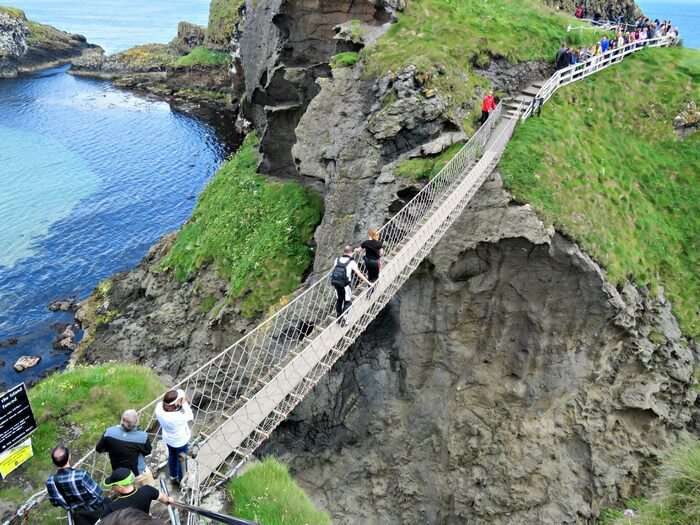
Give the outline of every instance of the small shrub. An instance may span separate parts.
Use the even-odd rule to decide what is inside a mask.
[[[222,66],[230,63],[230,55],[227,53],[211,50],[201,46],[200,46],[195,48],[188,54],[179,58],[175,63],[175,67],[182,68],[197,66]]]
[[[343,52],[336,55],[332,57],[331,62],[331,66],[333,69],[347,67],[352,67],[358,62],[359,58],[359,54],[356,52]]]
[[[331,525],[331,518],[327,513],[317,510],[309,498],[291,477],[286,466],[271,458],[267,458],[262,462],[252,467],[241,476],[232,480],[229,484],[229,490],[233,504],[233,514],[243,519],[253,520],[261,525]]]
[[[451,146],[440,154],[436,156],[411,159],[407,159],[398,165],[395,171],[396,175],[418,181],[425,181],[430,180],[438,174],[445,166],[463,147],[462,142]]]

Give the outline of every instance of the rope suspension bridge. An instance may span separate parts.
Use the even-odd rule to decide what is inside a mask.
[[[305,397],[357,339],[397,292],[458,217],[498,163],[518,123],[528,118],[561,87],[622,61],[627,55],[648,48],[674,45],[674,37],[662,37],[632,43],[558,71],[547,81],[498,106],[480,128],[449,163],[400,211],[380,229],[385,252],[380,279],[370,287],[360,287],[341,327],[334,313],[335,291],[329,284],[328,274],[305,286],[293,300],[250,332],[173,387],[183,389],[191,400],[194,413],[192,455],[187,461],[187,476],[183,483],[183,494],[191,505],[200,505],[203,498],[234,476],[258,448]],[[154,451],[150,458],[152,471],[157,472],[163,467],[167,453],[157,428],[153,411],[160,398],[140,410],[142,419],[153,432]],[[111,471],[107,458],[92,451],[77,463],[98,481],[107,477]],[[18,512],[19,519],[46,496],[44,491],[32,497]],[[187,525],[196,525],[202,519],[197,514],[185,511]]]

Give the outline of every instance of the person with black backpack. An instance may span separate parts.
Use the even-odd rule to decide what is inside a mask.
[[[342,316],[350,307],[352,303],[352,277],[353,273],[370,286],[370,282],[360,270],[353,257],[353,247],[348,245],[344,247],[342,256],[335,259],[335,264],[331,274],[330,280],[337,293],[336,311],[340,326],[345,326],[345,320]]]

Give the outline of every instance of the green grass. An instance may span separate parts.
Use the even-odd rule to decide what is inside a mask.
[[[408,159],[401,162],[395,170],[395,174],[399,176],[408,178],[415,181],[430,180],[440,172],[444,167],[461,149],[465,145],[462,143],[458,143],[451,146],[437,156]]]
[[[0,500],[20,504],[30,496],[43,488],[47,476],[55,470],[50,459],[50,450],[59,443],[64,442],[70,445],[73,461],[77,461],[83,455],[93,448],[103,431],[108,427],[118,423],[121,413],[128,408],[140,408],[162,393],[165,388],[152,370],[138,366],[123,364],[108,364],[92,367],[81,367],[68,371],[57,373],[40,382],[28,391],[38,428],[32,436],[34,457],[10,475],[0,490]],[[65,518],[65,513],[45,502],[30,512],[27,522],[39,525],[58,523],[58,518]]]
[[[26,16],[23,10],[16,8],[5,6],[0,5],[0,13],[4,13],[9,15],[15,18],[20,18],[18,19],[26,20]]]
[[[197,66],[222,66],[230,63],[230,55],[227,53],[211,50],[201,46],[195,48],[188,54],[179,58],[175,63],[175,67],[183,68]]]
[[[352,67],[358,62],[359,58],[359,54],[356,52],[343,52],[336,55],[332,57],[330,64],[333,69],[347,67]]]
[[[207,44],[217,47],[228,47],[239,19],[239,10],[244,3],[244,0],[212,0],[210,5],[209,18],[207,33]]]
[[[35,488],[40,488],[47,475],[53,470],[50,458],[50,450],[63,439],[70,443],[74,462],[91,449],[107,427],[118,423],[122,411],[128,408],[140,408],[163,392],[164,387],[153,371],[136,365],[118,364],[108,364],[99,366],[79,367],[72,370],[54,374],[30,389],[29,396],[39,428],[32,436],[34,457],[17,472],[35,484]]]
[[[240,299],[242,314],[250,317],[262,312],[296,289],[312,260],[312,250],[309,243],[321,218],[322,201],[318,195],[293,182],[270,182],[256,173],[258,158],[258,140],[252,133],[234,156],[221,167],[200,197],[192,218],[181,230],[173,247],[162,263],[162,269],[172,269],[179,280],[190,279],[204,264],[213,264],[221,276],[229,280],[228,299]]]
[[[672,128],[673,117],[691,100],[700,100],[700,51],[672,48],[645,51],[585,81],[563,89],[545,106],[541,118],[532,118],[519,128],[500,163],[506,184],[518,200],[531,203],[547,221],[574,238],[605,267],[611,280],[619,284],[630,278],[638,284],[664,288],[685,333],[696,338],[699,334],[700,274],[700,133],[681,141]]]
[[[657,480],[656,494],[652,498],[636,499],[626,502],[625,507],[635,511],[635,518],[624,518],[622,509],[605,509],[601,514],[600,525],[697,525],[700,521],[700,443],[694,440],[680,446],[669,454],[664,460],[659,470],[659,476]]]
[[[385,36],[362,52],[368,76],[380,76],[412,64],[416,66],[430,88],[436,88],[450,101],[452,109],[475,104],[475,87],[487,85],[487,80],[473,73],[474,66],[484,66],[494,57],[504,57],[514,63],[530,60],[553,61],[560,42],[570,38],[572,44],[592,43],[600,37],[591,30],[582,35],[577,32],[566,33],[566,27],[575,19],[543,6],[540,0],[493,0],[489,1],[439,0],[414,0],[409,5]],[[475,110],[470,118],[477,118]]]
[[[234,479],[229,483],[228,487],[233,503],[233,512],[236,517],[255,521],[261,525],[331,525],[330,516],[326,513],[318,510],[303,491],[294,481],[289,474],[287,467],[271,458],[267,458],[262,462],[254,466],[243,475]]]

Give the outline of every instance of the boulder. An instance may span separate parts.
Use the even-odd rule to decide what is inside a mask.
[[[13,367],[17,372],[21,372],[27,369],[35,367],[41,360],[41,356],[21,356],[15,363]]]
[[[63,311],[68,312],[66,311],[75,312],[78,308],[78,303],[77,298],[73,297],[70,298],[52,301],[48,306],[49,310],[54,312]]]
[[[685,137],[695,132],[700,126],[700,112],[695,101],[690,101],[682,111],[674,118],[673,123],[674,128],[679,136]]]

